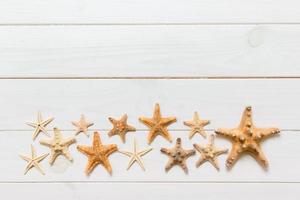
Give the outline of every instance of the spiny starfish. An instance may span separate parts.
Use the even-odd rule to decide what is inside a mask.
[[[248,153],[256,159],[265,169],[269,166],[266,158],[261,149],[260,142],[264,139],[268,137],[279,133],[281,131],[277,128],[258,128],[253,124],[252,119],[252,110],[249,105],[244,111],[240,124],[237,128],[229,129],[220,128],[215,131],[218,134],[230,139],[232,142],[232,148],[228,158],[226,162],[227,168],[231,168],[243,152],[244,153]]]
[[[121,153],[131,158],[127,168],[128,171],[131,166],[132,166],[134,162],[137,162],[144,171],[145,169],[143,162],[141,158],[143,156],[152,150],[152,148],[146,149],[147,150],[138,151],[137,148],[137,143],[135,137],[134,139],[134,143],[133,152],[123,151],[118,151]]]
[[[195,150],[185,150],[182,148],[181,139],[182,138],[177,138],[175,147],[171,148],[172,149],[161,148],[161,152],[169,156],[169,160],[165,168],[166,171],[169,171],[174,165],[178,165],[183,169],[185,173],[188,173],[188,169],[186,163],[187,158],[195,154]]]
[[[35,140],[39,133],[42,132],[48,136],[50,135],[47,133],[46,126],[52,121],[53,121],[54,118],[50,118],[46,120],[43,120],[40,112],[38,112],[37,122],[27,122],[26,124],[34,128],[35,128],[35,130],[33,136],[33,140]]]
[[[85,172],[88,176],[98,164],[102,164],[109,173],[110,174],[112,173],[112,169],[110,163],[108,159],[108,156],[118,150],[117,145],[114,144],[104,145],[101,142],[101,140],[98,132],[94,132],[93,142],[93,146],[77,146],[78,151],[79,151],[84,154],[88,157],[88,163]]]
[[[200,120],[198,113],[199,112],[194,112],[193,120],[189,121],[184,121],[184,125],[191,127],[191,130],[189,135],[189,139],[190,139],[197,133],[201,134],[205,139],[206,137],[206,132],[204,130],[204,126],[208,125],[211,122],[208,120]]]
[[[88,129],[89,127],[94,125],[94,123],[89,123],[91,122],[86,121],[85,116],[82,114],[79,121],[78,122],[72,121],[72,123],[76,128],[77,126],[76,135],[77,135],[82,132],[86,135],[88,136]]]
[[[168,117],[164,118],[161,116],[160,107],[158,103],[155,106],[154,112],[152,118],[140,117],[139,120],[151,129],[148,135],[148,145],[149,143],[150,145],[157,135],[161,135],[162,136],[170,142],[172,142],[172,138],[167,129],[167,125],[168,126],[173,123],[176,122],[176,118],[174,117]]]
[[[40,162],[49,155],[48,153],[41,156],[36,157],[36,152],[32,144],[31,146],[31,157],[25,156],[24,155],[20,155],[21,158],[28,162],[28,164],[25,170],[24,174],[26,174],[31,168],[35,167],[40,173],[44,175],[45,174],[39,165],[39,161]]]
[[[68,147],[72,144],[76,142],[75,138],[73,137],[66,139],[62,138],[62,136],[58,128],[54,128],[54,136],[52,140],[44,140],[40,141],[40,144],[44,145],[50,148],[51,148],[51,157],[49,161],[50,164],[52,165],[58,156],[61,155],[65,156],[68,160],[73,161],[73,159],[70,153],[69,152]]]
[[[126,114],[122,116],[120,120],[117,120],[111,117],[108,118],[113,125],[113,129],[109,131],[108,135],[111,137],[111,136],[118,135],[120,136],[123,143],[125,143],[126,139],[125,136],[127,132],[136,131],[136,129],[134,127],[127,124],[127,118],[128,118],[127,114]]]
[[[220,155],[228,152],[228,149],[217,149],[214,145],[214,141],[215,137],[214,135],[210,135],[209,139],[209,143],[206,145],[205,146],[194,144],[195,149],[201,154],[201,158],[197,161],[196,166],[197,167],[198,167],[207,161],[211,163],[218,171],[219,169],[217,158]]]

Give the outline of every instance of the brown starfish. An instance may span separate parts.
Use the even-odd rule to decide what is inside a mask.
[[[127,132],[137,131],[136,130],[133,126],[128,125],[127,122],[128,117],[127,114],[124,114],[119,121],[115,119],[110,117],[108,118],[113,125],[113,129],[110,130],[108,134],[110,137],[115,135],[119,135],[120,136],[123,143],[125,143],[126,139],[125,136]]]
[[[232,148],[228,158],[226,162],[227,167],[230,169],[240,156],[243,153],[248,153],[256,159],[265,169],[269,166],[266,158],[261,149],[260,142],[264,139],[268,137],[276,134],[281,131],[277,128],[256,128],[252,121],[252,110],[249,105],[244,111],[242,118],[238,127],[231,129],[224,129],[222,128],[215,131],[218,134],[230,139],[232,142]]]
[[[88,129],[89,127],[94,125],[94,123],[89,123],[91,122],[86,121],[85,116],[82,114],[79,121],[78,122],[72,121],[72,124],[77,127],[76,134],[77,135],[82,132],[86,135],[88,136]]]
[[[218,171],[219,169],[218,163],[217,161],[217,157],[220,155],[228,152],[228,149],[217,149],[214,145],[214,141],[215,137],[214,135],[210,135],[209,139],[209,143],[206,145],[205,146],[194,144],[195,149],[201,154],[201,158],[197,161],[196,166],[197,167],[198,167],[207,161],[211,163]]]
[[[88,157],[88,163],[85,172],[88,176],[98,164],[102,164],[107,171],[108,171],[110,175],[112,173],[112,169],[109,160],[108,161],[108,156],[118,150],[117,145],[114,144],[104,145],[101,142],[101,140],[98,132],[94,132],[93,142],[93,146],[77,146],[78,151],[79,151],[84,154]]]
[[[208,125],[211,122],[208,120],[200,120],[198,113],[199,112],[194,112],[193,120],[189,121],[184,121],[184,125],[191,127],[191,130],[189,135],[189,139],[190,139],[197,133],[201,134],[205,139],[206,137],[206,132],[204,130],[204,126]]]
[[[176,122],[176,117],[168,117],[164,118],[161,116],[160,107],[158,103],[156,103],[154,111],[153,116],[152,118],[140,117],[139,120],[151,129],[148,135],[148,145],[149,143],[150,145],[157,135],[161,135],[162,136],[170,142],[172,142],[172,138],[167,129],[167,125],[168,126],[173,123]]]
[[[54,136],[52,140],[44,140],[40,141],[40,144],[44,145],[50,148],[51,148],[51,157],[49,161],[50,164],[52,165],[58,156],[61,155],[65,156],[68,160],[73,161],[73,159],[70,153],[69,152],[68,147],[72,144],[76,142],[75,138],[73,137],[66,139],[62,138],[62,134],[61,134],[59,129],[58,128],[54,128]]]
[[[183,169],[185,173],[188,173],[188,169],[186,165],[186,159],[195,154],[195,150],[185,150],[182,148],[181,139],[182,138],[177,138],[176,142],[175,147],[171,148],[172,149],[161,148],[161,152],[169,156],[169,160],[165,168],[166,171],[168,171],[175,165],[179,165]]]

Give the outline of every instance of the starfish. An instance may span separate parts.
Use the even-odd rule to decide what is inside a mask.
[[[189,135],[189,139],[190,139],[197,133],[201,134],[205,139],[206,137],[206,132],[204,130],[204,126],[208,125],[211,122],[208,120],[200,120],[198,113],[199,112],[194,112],[193,120],[189,121],[184,121],[184,125],[191,127],[191,130]]]
[[[84,115],[82,114],[79,121],[78,122],[72,121],[72,123],[76,128],[77,126],[76,135],[77,135],[82,132],[86,135],[88,136],[88,133],[87,132],[89,127],[94,125],[94,123],[87,122]]]
[[[256,159],[265,169],[269,166],[266,158],[261,149],[260,142],[264,139],[268,137],[276,134],[281,131],[277,128],[258,128],[253,124],[252,119],[252,109],[250,106],[245,108],[242,118],[238,127],[231,129],[224,129],[222,128],[215,131],[218,134],[230,139],[232,142],[232,148],[228,158],[226,162],[227,168],[231,168],[243,152],[244,153],[248,153]]]
[[[50,135],[47,133],[46,126],[52,121],[53,121],[54,118],[50,118],[46,120],[43,120],[40,112],[38,112],[38,115],[37,122],[27,122],[26,124],[34,128],[35,128],[35,130],[33,136],[33,140],[35,140],[39,133],[42,132],[48,136]]]
[[[228,149],[217,149],[214,145],[214,141],[215,137],[214,135],[210,135],[209,139],[209,143],[205,146],[194,144],[194,148],[200,153],[202,157],[200,158],[196,164],[196,167],[198,167],[207,161],[211,163],[218,171],[219,169],[218,163],[217,161],[217,157],[220,155],[228,152]]]
[[[120,120],[116,120],[116,119],[110,117],[108,118],[113,125],[113,129],[109,131],[108,135],[111,137],[111,136],[118,135],[120,136],[123,143],[125,143],[126,139],[125,136],[127,132],[136,131],[136,129],[134,127],[127,124],[127,118],[128,118],[127,114],[126,114],[122,116]]]
[[[66,139],[63,139],[61,134],[58,128],[54,128],[54,136],[52,140],[44,140],[40,141],[40,144],[44,145],[50,148],[51,148],[51,157],[49,161],[50,164],[52,165],[58,156],[61,155],[65,156],[69,161],[73,161],[73,159],[69,152],[68,147],[72,144],[76,142],[75,138],[74,137]]]
[[[183,169],[185,173],[188,173],[188,169],[186,165],[186,159],[195,154],[195,150],[185,150],[182,148],[181,139],[182,138],[177,138],[175,147],[174,147],[171,149],[161,148],[161,152],[169,156],[169,160],[165,168],[166,171],[168,171],[175,165],[179,165]]]
[[[137,143],[135,137],[134,139],[134,143],[133,152],[122,151],[118,151],[121,153],[131,158],[129,163],[128,166],[127,170],[129,170],[129,168],[135,163],[133,162],[137,162],[144,171],[145,171],[144,165],[141,158],[143,156],[152,150],[154,148],[145,149],[147,150],[138,151],[137,148]]]
[[[40,162],[50,154],[45,154],[41,156],[36,157],[36,152],[33,146],[31,144],[31,158],[27,156],[21,155],[19,156],[23,159],[28,162],[28,164],[25,170],[24,174],[26,174],[31,168],[35,167],[40,173],[44,175],[45,174],[39,165],[39,161]]]
[[[77,146],[78,151],[79,151],[84,154],[88,157],[88,163],[85,172],[88,176],[98,164],[102,164],[109,173],[110,174],[112,174],[112,169],[110,163],[108,159],[108,156],[118,150],[117,145],[114,144],[104,145],[101,142],[101,140],[98,132],[94,132],[93,142],[93,146]]]
[[[172,138],[167,129],[167,125],[168,126],[173,123],[176,122],[176,117],[168,117],[164,118],[161,116],[160,107],[158,103],[156,103],[154,111],[153,116],[152,118],[140,117],[139,120],[151,129],[148,135],[148,145],[149,143],[150,145],[157,135],[161,135],[162,136],[170,142],[172,142]]]

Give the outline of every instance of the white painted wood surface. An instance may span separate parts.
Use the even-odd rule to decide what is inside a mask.
[[[28,26],[0,26],[0,77],[95,77],[109,77],[172,76],[183,77],[208,76],[212,77],[219,76],[300,76],[300,48],[300,25],[209,25],[187,26],[152,26],[143,25],[139,26]]]
[[[299,199],[300,177],[299,169],[300,117],[299,106],[300,48],[300,2],[296,0],[248,0],[244,1],[234,0],[219,1],[215,0],[140,0],[136,1],[128,0],[71,0],[33,1],[12,0],[0,2],[0,189],[1,197],[9,199],[29,198],[50,200],[57,197],[67,199],[153,199],[245,199]],[[213,121],[207,128],[210,134],[217,127],[237,127],[244,106],[253,105],[255,124],[260,127],[276,126],[283,130],[280,136],[268,139],[261,145],[270,163],[269,171],[265,171],[249,156],[242,157],[230,172],[225,169],[224,164],[227,155],[219,156],[221,171],[217,171],[207,163],[196,170],[195,164],[199,154],[187,160],[190,172],[187,176],[177,167],[167,173],[163,172],[167,157],[159,152],[160,147],[169,147],[173,146],[159,136],[152,145],[155,149],[143,158],[146,166],[146,173],[135,164],[130,171],[125,171],[129,158],[116,152],[110,157],[113,167],[113,173],[111,177],[99,166],[89,178],[83,173],[87,158],[75,150],[77,144],[91,144],[91,139],[81,135],[77,137],[78,143],[70,147],[74,160],[73,165],[61,157],[52,168],[45,159],[41,164],[47,174],[43,177],[33,169],[26,177],[22,174],[26,164],[17,154],[30,154],[30,144],[34,144],[39,154],[49,152],[47,148],[38,144],[39,140],[46,137],[42,133],[34,143],[31,139],[33,131],[23,123],[36,120],[36,111],[41,110],[44,118],[51,116],[56,117],[49,129],[58,126],[66,136],[74,133],[70,120],[77,120],[82,112],[95,124],[92,130],[100,130],[104,143],[115,143],[123,150],[131,150],[132,139],[136,135],[140,148],[147,148],[146,140],[147,128],[137,121],[138,116],[151,116],[155,102],[160,102],[163,116],[177,116],[178,122],[169,128],[173,138],[182,137],[184,147],[191,148],[193,143],[206,143],[205,139],[198,136],[189,141],[187,128],[181,122],[192,118],[193,111],[199,111],[200,117]],[[128,133],[127,142],[123,145],[118,137],[108,138],[107,133],[111,126],[106,117],[119,117],[124,113],[129,114],[129,123],[137,127],[137,133]],[[230,142],[217,137],[216,145],[230,147]]]
[[[264,0],[227,0],[223,1],[215,0],[119,0],[92,0],[88,1],[82,0],[62,0],[42,1],[30,0],[26,1],[20,0],[12,0],[8,1],[0,1],[0,24],[15,23],[288,23],[296,23],[300,21],[299,7],[300,5],[298,0],[278,0],[274,1]]]

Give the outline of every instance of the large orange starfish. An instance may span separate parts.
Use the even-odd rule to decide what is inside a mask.
[[[149,143],[150,145],[157,135],[161,135],[162,136],[169,141],[172,142],[172,138],[167,129],[167,125],[168,126],[173,123],[176,122],[176,117],[168,117],[164,118],[161,116],[160,107],[158,103],[156,103],[154,111],[153,116],[152,118],[140,117],[139,120],[151,129],[148,135],[148,145]]]
[[[79,151],[84,154],[88,157],[88,163],[85,172],[88,176],[98,164],[102,164],[107,171],[111,174],[112,172],[112,168],[108,159],[108,156],[118,150],[117,145],[114,144],[104,145],[101,142],[101,140],[98,132],[94,132],[93,142],[93,146],[77,146],[78,151]]]
[[[241,119],[240,124],[237,128],[229,129],[225,129],[221,128],[214,131],[218,134],[230,139],[232,142],[232,148],[226,163],[227,168],[231,168],[243,152],[244,153],[248,153],[256,159],[264,168],[268,168],[268,163],[266,158],[261,149],[260,142],[264,139],[272,135],[275,135],[281,131],[277,128],[258,128],[253,124],[252,119],[252,110],[250,106],[245,109]]]

